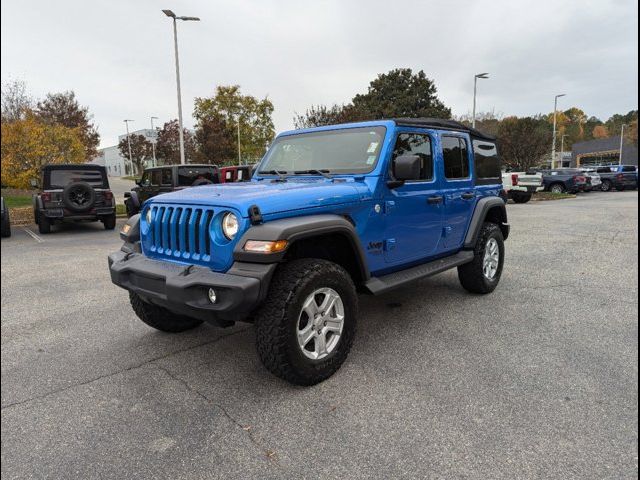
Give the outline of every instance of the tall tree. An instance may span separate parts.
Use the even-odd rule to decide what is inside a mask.
[[[201,129],[205,122],[215,119],[222,121],[234,132],[234,141],[237,156],[237,132],[238,126],[240,131],[240,152],[245,163],[253,162],[261,158],[267,147],[273,139],[275,132],[272,116],[274,109],[272,102],[267,98],[261,99],[248,95],[243,95],[238,85],[231,86],[218,86],[215,93],[212,97],[196,98],[195,102],[194,115],[197,122],[196,129]]]
[[[610,136],[607,128],[605,125],[598,125],[593,128],[592,133],[592,137],[595,139],[600,139],[607,138]]]
[[[521,170],[525,170],[540,165],[543,158],[549,149],[549,140],[552,135],[552,131],[546,119],[534,117],[519,118],[515,117],[506,117],[500,124],[498,131],[498,145],[503,164]]]
[[[198,161],[205,163],[221,165],[235,163],[236,147],[234,140],[234,133],[223,118],[219,117],[203,118],[199,123],[195,133],[195,140],[197,147]]]
[[[158,131],[156,146],[156,155],[158,159],[163,160],[165,164],[180,164],[179,124],[177,118],[164,124],[162,129]],[[196,160],[196,148],[193,136],[187,129],[183,129],[185,152],[185,158],[188,164]]]
[[[367,94],[358,94],[354,97],[352,102],[361,119],[376,119],[400,117],[433,117],[451,119],[451,111],[437,96],[437,91],[434,81],[428,78],[423,70],[414,74],[410,68],[399,68],[380,75],[370,83]]]
[[[16,188],[29,188],[30,180],[38,177],[41,167],[48,164],[71,163],[83,163],[86,159],[81,137],[76,129],[71,129],[58,124],[51,124],[45,123],[29,112],[24,118],[8,122],[2,122],[1,129],[1,144],[0,151],[2,183],[8,186]]]
[[[478,112],[476,115],[476,129],[485,134],[497,137],[500,123],[503,117],[502,114],[496,114],[495,111],[490,111],[486,112]],[[456,118],[456,120],[470,127],[473,125],[473,119],[471,114],[467,114]]]
[[[323,105],[313,105],[303,114],[296,114],[293,121],[296,129],[308,128],[322,126],[358,121],[360,117],[353,105],[339,105],[335,104],[330,107]]]
[[[129,141],[131,146],[131,159],[135,166],[137,174],[141,174],[143,170],[145,160],[152,157],[152,143],[143,135],[134,134],[129,136],[129,140],[125,137],[121,139],[118,145],[118,149],[121,156],[128,159],[129,157]]]
[[[66,127],[78,129],[85,148],[86,159],[89,160],[96,156],[100,138],[97,128],[92,122],[93,117],[86,106],[81,106],[77,100],[73,91],[68,91],[59,93],[50,93],[42,100],[37,103],[36,112],[40,119],[47,123],[53,124],[57,123]]]
[[[26,83],[20,80],[11,80],[2,84],[1,93],[1,119],[2,123],[16,121],[25,118],[26,114],[33,109],[34,103],[33,99],[28,93]]]

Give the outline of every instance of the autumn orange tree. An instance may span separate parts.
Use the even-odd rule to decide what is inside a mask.
[[[76,129],[66,127],[56,123],[46,123],[40,120],[32,113],[28,113],[24,118],[9,122],[2,122],[0,155],[2,184],[14,188],[29,188],[31,179],[37,178],[41,167],[48,164],[73,163],[83,163],[85,159],[85,147],[82,140],[82,133]]]

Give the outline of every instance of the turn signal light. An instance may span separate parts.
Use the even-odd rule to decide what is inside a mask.
[[[269,254],[270,253],[276,253],[284,251],[288,245],[288,240],[269,241],[265,241],[249,240],[244,244],[244,250],[248,252]]]

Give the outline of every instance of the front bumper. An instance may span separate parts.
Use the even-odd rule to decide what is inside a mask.
[[[111,254],[108,258],[111,279],[114,284],[139,295],[149,302],[166,308],[175,313],[211,322],[244,320],[265,298],[271,278],[277,264],[253,264],[236,262],[227,273],[214,272],[205,267],[148,259],[143,254],[120,251]],[[210,302],[208,292],[210,288],[215,290],[217,298],[215,303]]]

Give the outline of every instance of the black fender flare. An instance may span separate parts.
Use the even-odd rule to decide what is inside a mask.
[[[482,226],[484,224],[488,214],[493,208],[498,209],[499,213],[499,223],[498,225],[501,229],[505,240],[508,238],[510,229],[507,218],[506,206],[502,198],[498,197],[486,197],[480,199],[477,203],[465,238],[464,249],[474,249]]]
[[[367,266],[365,254],[354,226],[347,218],[334,214],[320,214],[274,220],[250,227],[242,236],[235,246],[233,254],[235,262],[260,263],[277,263],[283,259],[287,251],[270,254],[253,253],[244,250],[245,243],[249,240],[270,241],[287,240],[290,246],[299,240],[334,233],[344,235],[349,242],[353,249],[355,257],[362,279],[367,280],[370,276]]]

